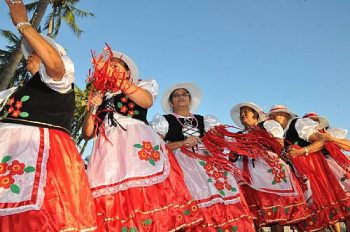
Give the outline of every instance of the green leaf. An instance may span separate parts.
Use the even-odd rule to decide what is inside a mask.
[[[152,221],[151,219],[147,219],[142,223],[145,225],[149,225],[153,222]]]
[[[139,111],[138,110],[134,110],[134,115],[138,115],[139,113]]]
[[[27,112],[21,112],[20,115],[21,117],[25,118],[29,116],[29,113]]]
[[[186,210],[182,213],[187,216],[190,215],[190,210]]]
[[[3,157],[2,161],[1,162],[1,163],[5,163],[9,161],[10,159],[11,161],[12,156],[6,155],[8,156]]]
[[[121,232],[128,232],[128,231],[127,227],[122,227],[121,230]]]
[[[27,166],[29,167],[24,168],[24,170],[26,173],[30,173],[35,171],[35,168],[31,166]]]
[[[19,194],[20,190],[19,186],[15,184],[12,184],[10,187],[11,191],[14,193]]]
[[[21,100],[23,102],[24,102],[28,101],[30,97],[27,95],[26,95],[22,97]]]
[[[124,105],[120,102],[118,102],[117,105],[118,108],[120,108]]]
[[[288,182],[286,178],[283,179],[283,180],[286,184]]]
[[[284,210],[287,215],[289,211],[289,208],[285,208],[285,210]]]
[[[205,166],[206,164],[206,162],[204,161],[199,161],[199,163],[201,166]]]
[[[272,169],[268,169],[267,172],[272,173]]]
[[[158,149],[159,151],[160,146],[158,145],[154,146],[153,149],[157,151]]]
[[[234,232],[237,232],[238,230],[238,226],[234,226],[230,229]]]
[[[9,113],[7,112],[5,112],[2,118],[6,118],[7,117]]]
[[[142,147],[142,145],[140,144],[134,144],[134,147],[139,148],[141,149]]]
[[[149,163],[153,165],[154,166],[155,166],[155,162],[151,157],[149,160]]]
[[[135,227],[131,228],[130,228],[129,232],[137,232],[137,228]]]
[[[276,183],[275,179],[272,183],[274,186]]]
[[[219,228],[218,227],[217,232],[223,232],[225,231],[221,228]]]
[[[211,178],[208,178],[207,182],[213,182]]]
[[[232,186],[231,191],[236,192],[237,190],[237,189],[233,187]]]
[[[223,176],[225,176],[229,175],[228,174],[227,170],[226,172],[225,170],[223,174],[225,175]]]
[[[219,193],[223,196],[225,196],[226,195],[224,191],[222,190],[220,190]]]
[[[277,207],[273,207],[272,210],[275,214],[277,211]]]

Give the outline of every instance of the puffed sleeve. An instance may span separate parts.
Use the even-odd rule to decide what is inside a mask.
[[[218,119],[215,116],[211,115],[205,115],[204,118],[204,128],[206,132],[210,130],[212,128],[218,125],[220,125],[223,123],[220,123]]]
[[[308,118],[301,118],[303,119],[298,119],[295,124],[295,128],[300,138],[305,140],[309,142],[309,137],[313,134],[318,132],[318,123]]]
[[[7,89],[5,90],[0,92],[0,109],[1,111],[7,101],[8,98],[14,93],[17,88],[18,87],[13,87],[9,89]]]
[[[347,135],[347,129],[339,128],[331,127],[327,129],[327,132],[331,134],[334,137],[340,139],[345,139]]]
[[[152,97],[153,97],[153,101],[154,101],[159,92],[159,86],[156,80],[142,80],[138,82],[137,86],[138,86],[146,90],[151,93]]]
[[[164,137],[168,132],[169,128],[169,124],[165,117],[158,113],[153,117],[152,121],[149,124],[153,129],[154,130],[159,134],[163,135]]]
[[[282,126],[280,124],[273,120],[266,120],[263,124],[264,128],[276,138],[284,139],[283,138],[284,132]]]
[[[46,72],[46,71],[45,67],[43,63],[40,63],[40,66],[39,71],[41,79],[47,86],[56,91],[61,93],[65,93],[72,89],[72,83],[73,83],[75,79],[74,68],[74,64],[71,59],[67,56],[61,56],[62,59],[65,67],[65,73],[63,77],[60,81],[56,81],[49,76]]]

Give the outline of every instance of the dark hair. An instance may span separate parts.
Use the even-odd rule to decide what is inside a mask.
[[[130,70],[127,64],[122,60],[116,57],[112,57],[111,60],[111,61],[115,61],[120,64],[128,71],[130,71]]]
[[[172,103],[173,98],[173,94],[174,94],[176,90],[182,89],[186,91],[189,95],[189,99],[191,100],[191,95],[189,91],[187,89],[183,88],[176,88],[178,89],[174,89],[169,96],[169,97],[168,101]]]

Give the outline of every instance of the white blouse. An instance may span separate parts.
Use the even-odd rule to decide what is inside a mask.
[[[45,67],[43,63],[40,63],[39,72],[42,81],[50,88],[58,92],[63,93],[67,93],[72,87],[72,83],[73,83],[75,79],[74,68],[74,64],[71,59],[67,56],[61,56],[62,59],[65,67],[65,73],[63,77],[60,81],[56,81],[49,76],[46,72],[46,71]]]
[[[263,124],[263,126],[266,130],[267,131],[273,135],[273,137],[283,139],[284,132],[282,126],[280,124],[273,120],[266,120]]]
[[[316,122],[309,118],[301,118],[297,120],[295,124],[295,128],[300,138],[308,142],[309,142],[309,138],[312,134],[317,133],[318,133],[318,122]]]
[[[149,123],[152,128],[158,133],[164,136],[168,133],[169,128],[169,124],[165,117],[158,113],[153,117],[153,118],[151,122]],[[204,118],[204,126],[205,131],[207,131],[216,126],[221,124],[215,116],[211,115],[205,115]],[[191,118],[189,117],[184,117],[180,115],[177,116],[180,118]]]
[[[329,127],[326,131],[332,135],[334,137],[340,139],[345,139],[347,135],[347,131],[346,129],[331,127]]]

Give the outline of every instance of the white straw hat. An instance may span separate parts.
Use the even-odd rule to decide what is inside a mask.
[[[186,89],[190,94],[191,98],[190,107],[190,111],[193,112],[196,110],[200,103],[202,95],[202,93],[198,86],[192,83],[178,83],[165,91],[162,97],[161,102],[163,110],[166,113],[171,113],[173,112],[172,108],[170,104],[170,96],[173,92],[174,90],[179,89]]]
[[[265,114],[261,108],[257,105],[255,103],[249,102],[244,102],[246,103],[241,103],[236,105],[233,107],[232,108],[230,112],[230,115],[233,121],[238,127],[243,128],[244,128],[244,126],[241,121],[240,116],[240,109],[245,106],[252,108],[253,110],[257,112],[259,116],[258,120],[258,124],[259,123],[265,120],[266,118]]]
[[[281,112],[289,114],[292,120],[293,119],[297,117],[297,116],[294,112],[290,111],[286,106],[279,104],[272,106],[270,110],[267,115],[269,117],[271,117],[272,114],[279,112]]]
[[[304,118],[317,119],[319,120],[319,128],[321,129],[329,127],[329,123],[327,119],[327,118],[320,116],[314,112],[310,112],[306,114],[302,117]]]

